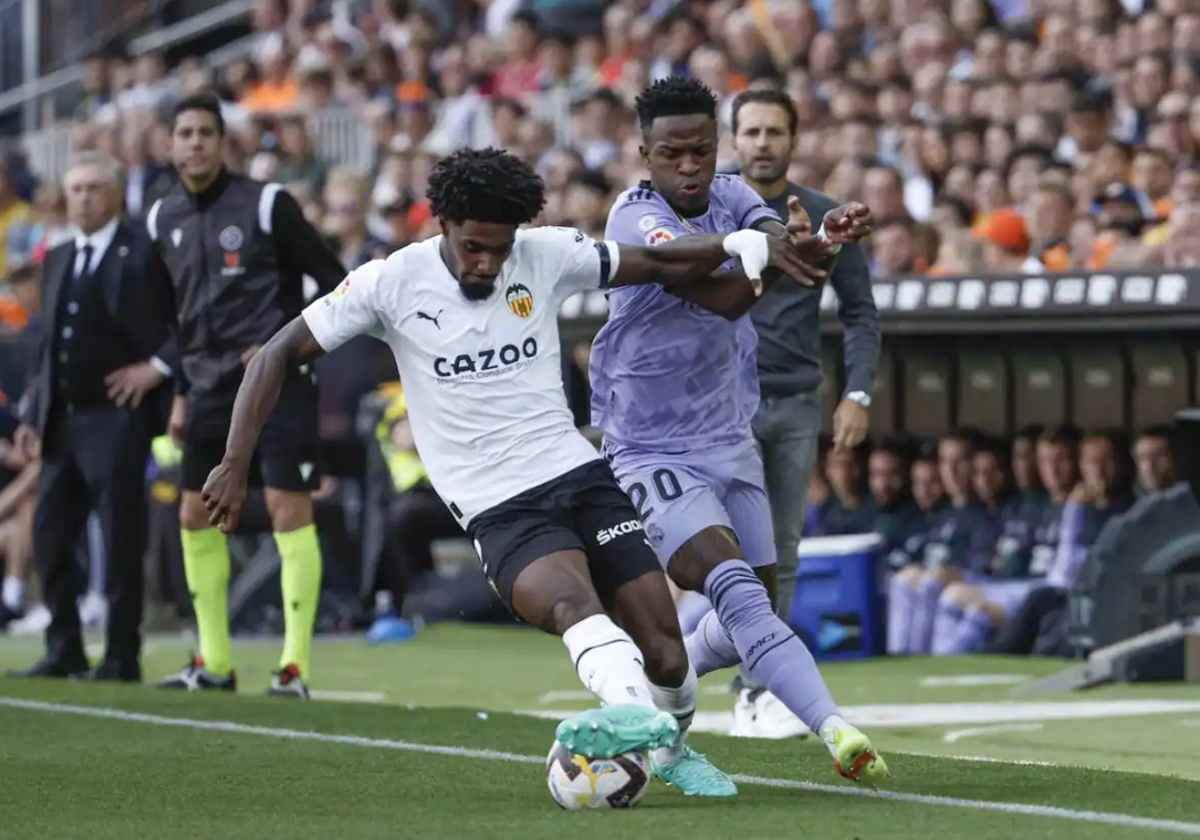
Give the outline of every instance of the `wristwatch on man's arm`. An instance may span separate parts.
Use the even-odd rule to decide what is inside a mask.
[[[872,403],[871,395],[863,391],[852,391],[845,394],[845,399],[849,400],[856,403],[865,409],[869,409]]]

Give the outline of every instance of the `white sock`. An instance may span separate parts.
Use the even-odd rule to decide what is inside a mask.
[[[659,764],[668,764],[683,754],[687,732],[693,720],[695,712],[698,679],[695,671],[689,662],[688,672],[682,684],[678,687],[665,687],[649,684],[656,705],[659,710],[673,715],[679,724],[679,733],[673,745],[655,750],[655,758]]]
[[[5,606],[14,611],[19,611],[24,609],[26,593],[26,582],[22,579],[10,576],[4,578],[2,591],[0,598]]]
[[[583,620],[569,628],[562,637],[582,682],[591,691],[606,705],[632,704],[657,709],[652,692],[644,672],[643,658],[640,651],[629,636],[605,615],[596,615]]]

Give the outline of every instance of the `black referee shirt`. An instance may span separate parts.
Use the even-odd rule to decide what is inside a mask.
[[[335,288],[347,274],[336,253],[304,217],[300,206],[279,184],[263,183],[222,170],[215,182],[201,193],[191,194],[179,183],[149,209],[147,226],[169,283],[160,283],[176,316],[181,362],[176,391],[193,397],[232,401],[244,369],[241,357],[250,346],[261,345],[302,311],[304,304],[304,276],[312,277],[323,294]]]

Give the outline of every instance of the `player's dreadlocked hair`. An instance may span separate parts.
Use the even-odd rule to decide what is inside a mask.
[[[671,76],[653,83],[636,97],[635,106],[640,125],[643,131],[648,130],[656,118],[699,114],[716,118],[717,98],[709,88],[700,82],[679,76]]]
[[[431,213],[436,217],[459,224],[469,221],[514,225],[527,224],[537,217],[545,203],[544,183],[528,164],[509,153],[493,148],[479,150],[464,149],[443,158],[435,166],[429,177],[426,195],[430,202]]]

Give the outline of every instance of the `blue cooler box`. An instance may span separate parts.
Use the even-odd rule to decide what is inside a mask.
[[[788,623],[802,636],[816,659],[825,661],[863,658],[883,654],[883,602],[877,580],[881,536],[869,535],[804,538],[799,547],[799,569]]]

